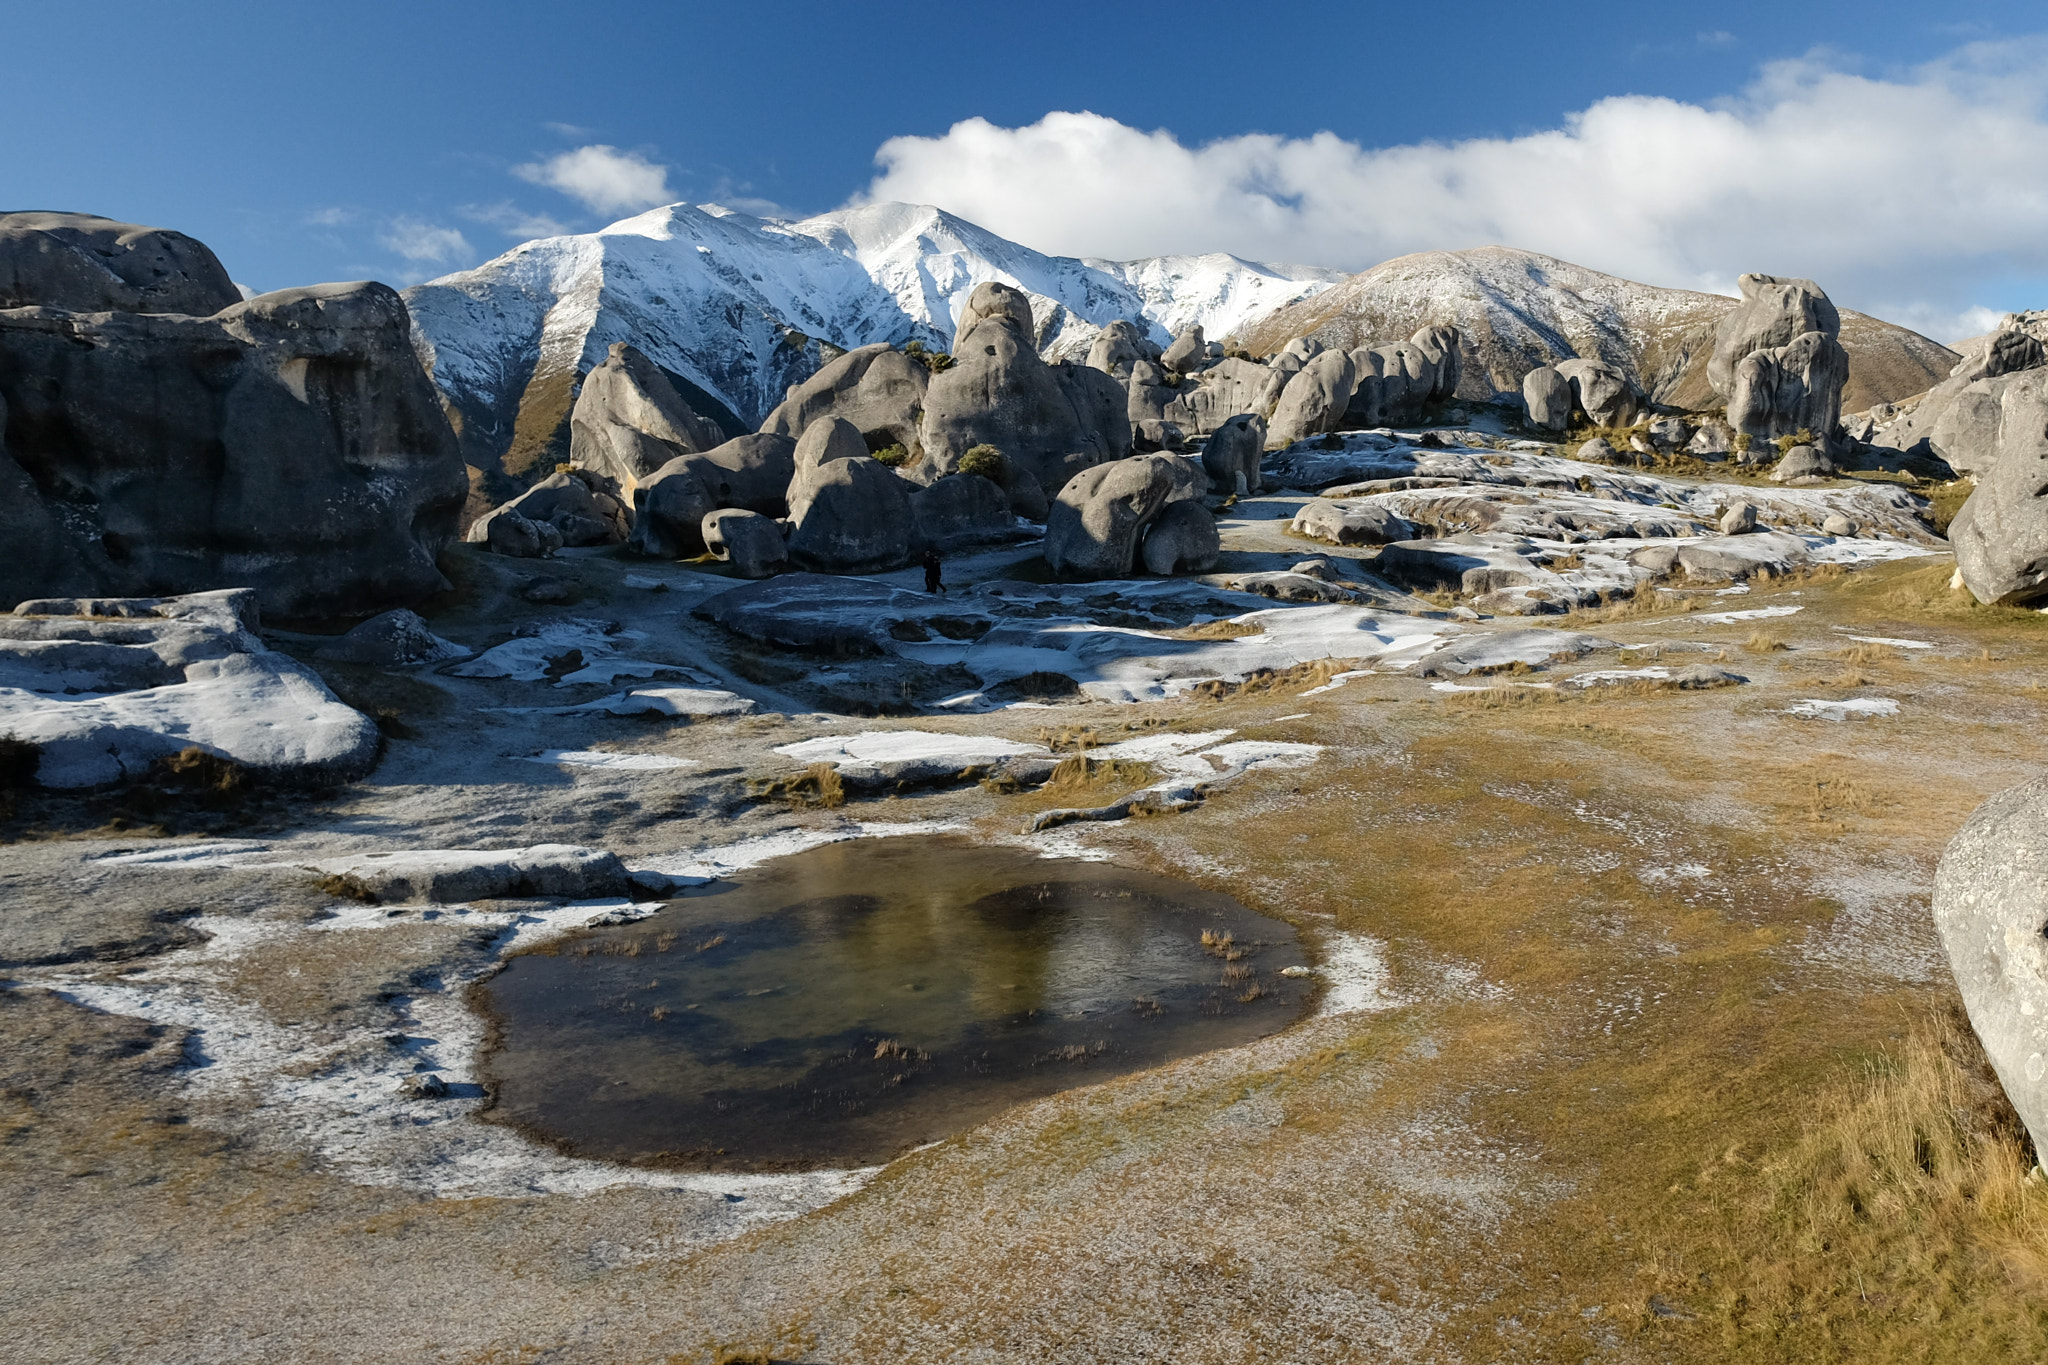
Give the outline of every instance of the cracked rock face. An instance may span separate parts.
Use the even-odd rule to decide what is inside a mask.
[[[1971,1021],[2011,1101],[2028,1128],[2037,1154],[2048,1151],[2048,779],[2037,779],[1996,795],[1971,816],[1946,850],[1936,875],[1932,911]]]

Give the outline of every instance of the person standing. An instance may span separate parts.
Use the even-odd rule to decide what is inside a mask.
[[[941,561],[936,549],[927,549],[922,560],[925,577],[925,592],[945,594],[946,590],[941,578],[942,570]]]

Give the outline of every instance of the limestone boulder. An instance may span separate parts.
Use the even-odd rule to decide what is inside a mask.
[[[1289,380],[1273,412],[1268,437],[1277,444],[1290,444],[1314,435],[1336,430],[1348,411],[1356,379],[1353,361],[1348,353],[1334,349],[1319,353]]]
[[[1530,371],[1523,380],[1523,397],[1527,422],[1531,428],[1542,431],[1563,432],[1569,427],[1573,401],[1570,383],[1554,367],[1542,366]]]
[[[1172,344],[1165,349],[1160,362],[1168,369],[1184,375],[1204,366],[1208,361],[1208,351],[1202,324],[1191,324],[1176,336]]]
[[[1140,559],[1147,573],[1160,576],[1204,572],[1214,567],[1220,553],[1220,541],[1214,517],[1198,499],[1169,502],[1146,527],[1141,544]]]
[[[561,545],[576,547],[602,546],[625,542],[632,530],[632,519],[620,489],[610,477],[595,470],[573,469],[554,473],[519,496],[473,522],[467,535],[469,542],[497,544],[492,528],[497,520],[508,515],[551,527],[559,536]]]
[[[633,492],[634,515],[628,549],[651,557],[675,559],[691,557],[707,549],[700,537],[704,518],[717,509],[738,508],[775,518],[785,514],[787,492],[794,475],[795,440],[771,433],[755,433],[726,442],[705,453],[680,455],[639,483]]]
[[[1946,848],[1933,881],[1932,914],[1969,1019],[2006,1093],[2027,1128],[2037,1153],[2048,1153],[2048,779],[2037,778],[1996,795],[1971,815]]]
[[[1267,434],[1266,423],[1254,414],[1237,414],[1213,429],[1201,453],[1201,460],[1212,491],[1224,495],[1257,493],[1262,489],[1261,465]]]
[[[471,543],[483,543],[495,553],[514,558],[544,558],[554,554],[563,547],[561,532],[546,522],[536,523],[515,510],[499,509],[477,523],[483,526],[483,534],[480,542],[475,537],[476,525],[472,526]]]
[[[1836,538],[1852,537],[1858,534],[1859,524],[1841,512],[1836,512],[1828,515],[1823,521],[1821,527],[1822,534]]]
[[[1092,467],[1074,476],[1058,495],[1048,514],[1044,556],[1055,574],[1066,579],[1099,579],[1131,576],[1146,528],[1170,503],[1199,499],[1208,481],[1200,465],[1183,457],[1168,455],[1139,455]]]
[[[1240,415],[1257,413],[1259,400],[1272,374],[1264,365],[1238,357],[1222,358],[1198,375],[1194,386],[1180,390],[1163,415],[1169,420],[1173,420],[1192,436],[1213,433],[1229,420]]]
[[[659,367],[627,342],[612,343],[604,360],[586,375],[571,415],[571,462],[604,472],[622,487],[629,487],[683,453],[707,451],[723,441],[718,427],[692,410]]]
[[[704,515],[700,527],[700,540],[709,552],[731,565],[737,576],[754,579],[768,578],[778,572],[789,560],[788,546],[780,526],[775,520],[756,512],[737,508],[722,508]]]
[[[1008,318],[1015,326],[1020,336],[1028,340],[1035,339],[1036,331],[1029,294],[1015,287],[995,280],[975,286],[955,323],[954,356],[959,356],[969,332],[981,321],[991,318]]]
[[[957,470],[961,455],[984,443],[1001,449],[1015,477],[1011,486],[1014,510],[1025,516],[1043,515],[1046,503],[1076,472],[1130,453],[1132,438],[1127,387],[1105,372],[1088,366],[1046,364],[1012,316],[999,314],[975,322],[957,341],[953,366],[932,377],[920,430],[923,457],[905,473],[925,485]]]
[[[317,649],[314,657],[329,661],[389,667],[407,667],[465,657],[470,651],[436,636],[423,618],[409,609],[395,609],[363,621],[332,642]]]
[[[872,457],[859,430],[842,418],[827,418],[813,424],[798,442],[794,458],[795,472],[789,490],[789,558],[801,568],[827,573],[864,573],[899,567],[910,560],[918,547],[911,495],[915,486]]]
[[[1169,421],[1148,419],[1134,424],[1134,448],[1137,453],[1150,453],[1159,451],[1182,452],[1186,450],[1186,436],[1177,424]]]
[[[1848,378],[1848,355],[1837,340],[1824,333],[1816,331],[1801,334],[1784,346],[1750,351],[1735,366],[1727,405],[1728,421],[1735,430],[1762,441],[1806,431],[1825,448],[1837,445],[1841,395]]]
[[[1719,529],[1723,535],[1739,535],[1756,531],[1758,527],[1758,514],[1755,505],[1745,500],[1732,505],[1723,512],[1719,519]]]
[[[917,538],[925,545],[944,553],[1003,539],[1015,532],[1017,522],[1004,489],[996,482],[976,474],[956,473],[915,491],[911,498]]]
[[[91,215],[54,212],[0,213],[0,308],[43,307],[78,313],[114,312],[210,316],[241,302],[241,294],[215,255],[202,243],[179,232],[119,222]]]
[[[794,441],[815,422],[828,416],[847,420],[860,430],[871,452],[892,445],[903,446],[913,464],[923,455],[919,429],[932,374],[923,363],[883,343],[847,352],[789,391],[787,397],[764,420],[760,432]]]
[[[2038,605],[2048,598],[2048,370],[2034,370],[2014,377],[2001,394],[1999,421],[1984,474],[1948,529],[1962,581],[1980,602],[2003,605]]]
[[[1644,401],[1624,372],[1601,362],[1583,359],[1560,361],[1554,368],[1570,383],[1574,405],[1597,427],[1625,427],[1634,425],[1644,408]]]
[[[1744,273],[1738,281],[1742,302],[1723,317],[1716,330],[1714,350],[1707,368],[1707,378],[1717,394],[1730,398],[1734,397],[1737,367],[1750,353],[1785,347],[1804,334],[1818,332],[1831,339],[1838,338],[1841,330],[1839,312],[1818,285],[1811,280]]]
[[[1462,378],[1463,370],[1462,357],[1463,335],[1455,325],[1435,324],[1419,330],[1408,339],[1430,363],[1432,382],[1426,398],[1431,402],[1447,402],[1454,398]]]
[[[1290,529],[1296,534],[1339,545],[1386,545],[1415,538],[1419,528],[1380,503],[1317,499],[1304,504],[1290,524]]]
[[[1788,449],[1770,475],[1772,482],[1789,483],[1802,479],[1832,477],[1837,471],[1833,462],[1811,445],[1797,445]]]
[[[1699,427],[1685,447],[1686,453],[1703,460],[1714,462],[1724,461],[1734,448],[1734,431],[1721,419],[1710,419]]]
[[[397,293],[378,283],[356,283],[287,290],[232,304],[206,317],[152,312],[70,312],[51,307],[0,309],[0,399],[7,421],[0,480],[19,500],[3,517],[36,538],[0,565],[0,602],[64,591],[110,595],[164,595],[231,586],[254,587],[273,616],[359,615],[405,604],[447,587],[435,561],[453,535],[469,485],[453,432],[411,346],[409,316]],[[202,306],[215,296],[195,265],[194,280],[148,303]],[[57,241],[41,229],[25,240]]]
[[[1661,451],[1676,451],[1687,446],[1694,434],[1692,429],[1682,418],[1666,417],[1649,422],[1648,437],[1652,445]]]
[[[1089,367],[1126,381],[1131,378],[1134,368],[1140,361],[1148,359],[1143,345],[1144,336],[1135,325],[1119,318],[1111,322],[1098,334],[1091,344],[1086,363]]]

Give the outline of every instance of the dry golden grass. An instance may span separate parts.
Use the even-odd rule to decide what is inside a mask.
[[[1871,642],[1860,642],[1848,648],[1830,651],[1827,657],[1858,666],[1896,660],[1901,657],[1900,651],[1892,646]]]
[[[1153,780],[1153,771],[1148,764],[1122,759],[1091,759],[1083,753],[1076,753],[1060,760],[1042,789],[1045,793],[1068,799],[1082,793],[1147,785]]]
[[[1215,678],[1190,688],[1187,695],[1207,701],[1219,702],[1284,692],[1296,689],[1305,690],[1327,684],[1336,674],[1356,670],[1360,665],[1358,660],[1326,658],[1297,664],[1284,670],[1267,668],[1256,669],[1239,683]]]
[[[1264,633],[1264,626],[1257,623],[1224,619],[1205,622],[1156,633],[1175,639],[1188,640],[1219,640],[1249,637]]]
[[[809,765],[801,774],[777,778],[751,780],[748,785],[749,795],[755,799],[783,799],[794,809],[834,809],[844,804],[847,792],[835,766],[824,761]]]
[[[1756,630],[1743,643],[1742,647],[1747,653],[1762,654],[1789,650],[1789,645],[1779,633],[1767,630]]]

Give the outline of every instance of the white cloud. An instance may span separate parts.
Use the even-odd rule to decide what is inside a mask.
[[[970,118],[938,137],[897,137],[882,145],[865,199],[933,203],[1043,251],[1118,257],[1212,251],[1357,269],[1412,251],[1513,244],[1646,282],[1729,292],[1743,270],[1817,278],[1840,303],[1883,316],[1915,315],[1955,336],[1971,307],[2018,304],[1985,295],[2048,274],[2048,41],[1974,45],[1893,80],[1868,79],[1814,59],[1769,65],[1740,97],[1706,106],[1641,95],[1607,98],[1566,119],[1563,127],[1515,138],[1370,149],[1325,132],[1303,139],[1251,133],[1190,148],[1165,130],[1146,132],[1091,113],[1055,113],[1019,129]]]
[[[626,213],[673,202],[666,181],[666,168],[649,161],[636,152],[622,152],[610,145],[592,144],[514,168],[514,173],[523,180],[560,191],[599,213]]]
[[[440,226],[409,217],[399,217],[390,221],[378,237],[379,244],[411,261],[443,264],[465,262],[475,257],[474,249],[459,230]]]
[[[455,212],[468,220],[494,228],[513,238],[522,241],[569,234],[573,229],[548,215],[527,212],[508,200],[493,204],[460,206]]]

